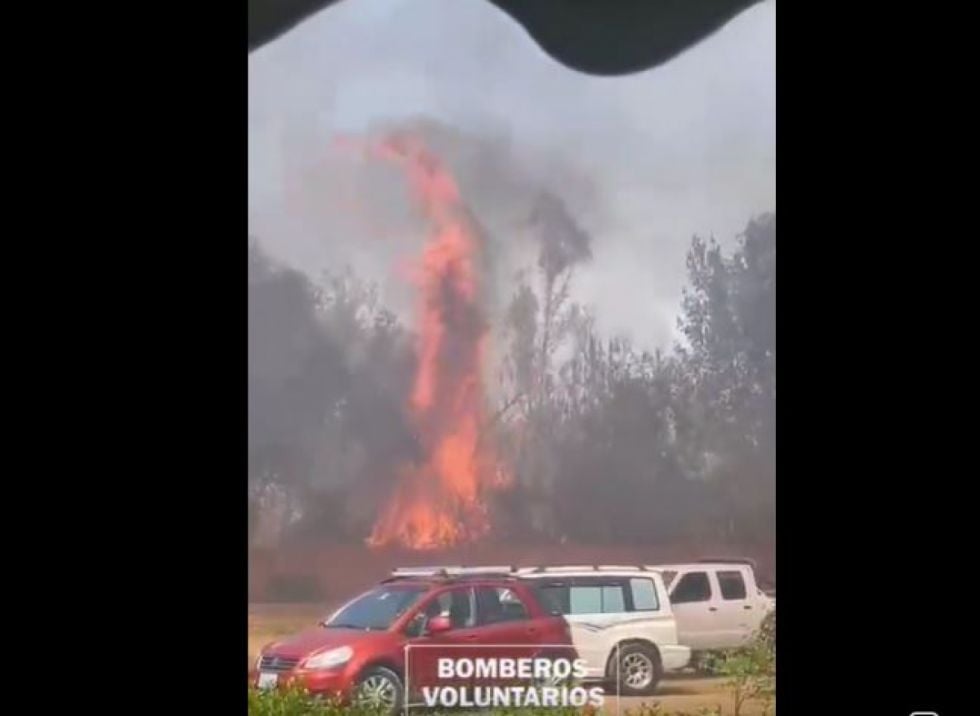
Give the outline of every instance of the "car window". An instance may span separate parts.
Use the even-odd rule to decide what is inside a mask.
[[[505,622],[525,620],[529,618],[528,612],[524,604],[513,590],[507,588],[481,587],[476,590],[477,616],[477,625],[487,625]]]
[[[570,614],[581,614],[602,613],[602,588],[599,586],[573,586],[569,588],[569,594]]]
[[[706,601],[711,599],[711,590],[707,572],[690,572],[680,577],[670,596],[671,602],[675,604]]]
[[[655,611],[659,610],[659,601],[653,580],[648,578],[633,578],[630,581],[634,610],[641,611]]]
[[[602,598],[601,607],[603,613],[622,612],[626,610],[624,589],[622,585],[602,586]]]
[[[445,591],[430,599],[422,605],[406,627],[405,632],[407,636],[416,637],[424,634],[428,620],[435,616],[445,615],[449,617],[453,629],[468,628],[476,625],[476,614],[474,589],[466,587],[461,587],[456,589]]]
[[[476,620],[476,614],[474,592],[473,588],[462,587],[451,590],[440,597],[440,603],[443,609],[443,613],[448,613],[453,629],[459,629],[475,626]]]
[[[557,583],[538,586],[536,590],[539,600],[546,611],[551,614],[565,615],[570,613],[570,606],[569,601],[570,597],[568,585],[564,584]]]
[[[725,600],[741,600],[746,598],[747,592],[743,576],[740,571],[718,571],[717,576],[722,597]]]
[[[385,630],[415,603],[426,592],[424,588],[391,587],[374,589],[357,598],[340,609],[322,625],[326,628],[351,628],[369,630]]]
[[[625,589],[623,584],[583,584],[551,583],[537,589],[541,599],[549,613],[570,614],[584,614],[617,613],[626,611]]]

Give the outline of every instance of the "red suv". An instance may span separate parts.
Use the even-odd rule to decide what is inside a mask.
[[[527,658],[556,652],[544,646],[572,644],[566,621],[559,615],[552,615],[541,606],[528,584],[506,573],[451,574],[445,573],[397,574],[348,603],[315,628],[267,645],[260,654],[251,681],[261,689],[297,685],[312,693],[347,700],[352,699],[396,713],[405,698],[406,669],[412,695],[422,686],[434,683],[437,657]]]

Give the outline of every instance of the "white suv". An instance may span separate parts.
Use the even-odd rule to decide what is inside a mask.
[[[604,682],[624,696],[652,695],[664,671],[683,669],[690,661],[691,649],[678,643],[678,633],[669,598],[660,573],[642,567],[588,566],[522,568],[517,571],[519,577],[533,583],[542,605],[553,613],[564,617],[569,625],[573,643],[579,657],[586,662],[587,680]]]

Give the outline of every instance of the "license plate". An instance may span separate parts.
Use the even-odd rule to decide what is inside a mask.
[[[276,687],[278,680],[278,673],[259,673],[258,688],[263,689],[271,689]]]

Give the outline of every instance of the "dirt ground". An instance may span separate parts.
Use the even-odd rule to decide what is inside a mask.
[[[673,710],[695,713],[698,709],[720,705],[725,716],[734,712],[731,696],[726,692],[723,679],[701,677],[687,673],[667,676],[660,686],[656,695],[646,699],[624,699],[620,705],[614,696],[606,697],[606,713],[617,713],[617,709],[636,709],[644,703],[651,706],[657,704],[668,712]],[[335,606],[324,604],[281,605],[251,604],[249,608],[248,621],[248,666],[253,664],[261,648],[271,641],[309,627],[330,613]],[[762,716],[762,704],[749,703],[743,706],[742,716]]]

